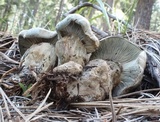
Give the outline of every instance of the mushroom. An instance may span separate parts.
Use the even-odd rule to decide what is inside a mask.
[[[99,59],[95,59],[90,61],[89,62],[85,67],[78,81],[79,84],[78,95],[79,96],[86,101],[92,101],[103,100],[109,95],[110,89],[111,88],[114,86],[112,85],[116,84],[120,82],[120,75],[121,71],[119,67],[117,67],[116,63],[106,62],[105,60]],[[75,94],[76,93],[74,89],[73,89],[69,91],[71,91]],[[114,82],[114,84],[112,82],[113,80]],[[114,69],[111,68],[115,67],[114,68]],[[113,78],[114,76],[114,80]]]
[[[58,98],[60,97],[64,97],[65,96],[62,96],[67,94],[67,96],[66,100],[70,100],[81,101],[91,101],[104,100],[109,93],[111,87],[113,87],[113,83],[110,81],[114,81],[114,84],[116,84],[120,82],[120,75],[121,71],[117,64],[113,62],[107,62],[104,60],[100,59],[96,59],[87,63],[87,65],[82,68],[83,67],[79,64],[72,61],[70,61],[54,68],[53,70],[53,74],[57,74],[54,76],[54,80],[55,78],[57,84],[62,84],[60,85],[56,85],[57,87],[55,88],[59,91],[55,91]],[[115,78],[113,79],[112,80],[112,75]],[[64,89],[62,89],[58,87],[66,88]],[[67,89],[66,90],[66,91],[63,90]]]
[[[87,54],[96,51],[99,46],[99,42],[98,38],[94,35],[92,31],[89,23],[87,19],[80,15],[76,14],[70,14],[64,19],[56,25],[56,29],[58,36],[58,40],[55,47],[57,56],[58,56],[58,63],[59,65],[67,62],[71,60],[72,61],[74,61],[82,65],[84,65],[87,59]]]
[[[56,56],[55,52],[54,45],[57,40],[57,36],[56,32],[49,31],[41,28],[31,28],[33,29],[25,30],[24,30],[19,33],[18,42],[21,55],[22,55],[21,60],[23,69],[19,75],[22,77],[30,72],[30,70],[32,70],[38,74],[43,73],[51,69],[51,67],[55,65],[56,61]]]
[[[20,51],[20,54],[23,55],[25,51],[29,48],[34,44],[37,44],[43,42],[51,43],[51,44],[55,45],[55,44],[58,39],[56,31],[51,31],[41,28],[31,28],[33,29],[25,30],[21,31],[18,36],[18,43]]]
[[[53,71],[53,73],[65,73],[63,72],[67,73],[71,73],[69,74],[74,75],[81,73],[83,68],[81,65],[72,61],[70,61],[54,68]]]
[[[54,92],[53,93],[54,99],[61,98],[64,100],[69,101],[73,98],[76,93],[76,96],[78,91],[75,91],[74,94],[72,89],[76,87],[77,87],[78,81],[79,80],[77,80],[83,69],[83,67],[79,64],[75,62],[71,61],[68,62],[58,66],[53,69],[53,74],[52,78],[54,85],[55,88],[53,88]],[[73,96],[72,95],[72,94],[73,92]],[[64,98],[66,99],[63,99]]]
[[[91,54],[90,60],[97,59],[102,59],[107,61],[118,62],[121,66],[122,71],[121,76],[120,78],[121,82],[113,88],[113,96],[117,96],[128,92],[139,84],[140,84],[141,80],[142,80],[143,74],[146,64],[147,57],[145,52],[141,50],[141,49],[134,44],[123,38],[119,37],[108,37],[100,41],[100,46],[98,50]]]

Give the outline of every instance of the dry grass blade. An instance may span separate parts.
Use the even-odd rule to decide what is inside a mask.
[[[112,93],[110,89],[109,94],[109,99],[111,107],[112,117],[112,121],[115,122],[117,121],[115,110],[112,97]]]
[[[10,63],[19,64],[19,62],[14,60],[10,58],[6,55],[4,53],[0,52],[0,56],[9,61]]]
[[[29,122],[31,118],[37,114],[39,112],[45,109],[54,103],[50,103],[44,107],[42,107],[46,102],[46,101],[48,98],[51,92],[51,89],[50,89],[42,103],[41,103],[35,111],[26,117],[26,119],[27,117],[26,122]]]
[[[0,48],[4,47],[9,44],[13,42],[13,41],[14,40],[10,41],[1,45],[0,44]]]
[[[39,109],[37,111],[35,114],[36,114],[46,109],[54,103],[52,102]],[[38,119],[38,118],[46,116],[46,115],[45,116],[44,114],[39,116],[32,118],[34,119],[29,120],[32,121]]]
[[[159,109],[160,101],[159,103],[160,98],[158,97],[154,97],[156,98],[145,98],[141,99],[127,98],[125,99],[113,100],[113,104],[116,110],[117,107],[126,107],[139,108],[143,108],[145,104],[146,106],[147,104],[147,107],[152,109],[152,108],[154,109],[158,107]],[[72,106],[75,106],[81,108],[90,108],[94,107],[99,108],[106,108],[104,107],[110,108],[110,101],[95,101],[93,102],[74,103],[71,103]]]
[[[15,67],[5,72],[2,76],[0,80],[0,83],[3,82],[3,78],[10,73],[16,70],[17,68],[16,69]]]
[[[95,112],[98,120],[100,118],[99,115],[98,111],[95,107]]]
[[[154,88],[152,89],[141,90],[139,91],[133,92],[126,94],[115,97],[113,98],[116,99],[124,97],[127,97],[133,95],[140,94],[146,92],[159,91],[160,91],[160,88]]]
[[[11,118],[11,116],[8,105],[5,97],[4,92],[1,92],[2,97],[5,104],[5,107],[9,121]]]
[[[22,112],[13,104],[5,93],[0,86],[0,93],[1,93],[3,97],[4,94],[4,96],[10,104],[21,117],[25,120],[26,118]]]
[[[0,122],[4,122],[4,118],[1,106],[0,107]]]
[[[36,121],[38,119],[45,117],[47,115],[41,115],[37,116],[30,120],[31,121]]]

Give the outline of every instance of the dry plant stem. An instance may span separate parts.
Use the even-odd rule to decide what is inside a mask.
[[[18,69],[14,67],[14,68],[11,69],[7,71],[3,74],[1,78],[0,83],[3,82],[3,78],[10,73]]]
[[[93,116],[93,114],[91,113],[81,111],[77,110],[70,110],[70,112],[77,113],[83,115]]]
[[[17,38],[9,37],[4,37],[3,39],[3,36],[0,40],[0,42],[6,41],[12,39],[13,40]]]
[[[16,52],[15,48],[16,50],[17,45],[15,41],[14,41],[7,51],[5,53],[7,56],[12,55],[14,58],[16,53]],[[13,49],[14,49],[14,50],[13,51]]]
[[[108,36],[109,36],[109,34],[96,28],[96,27],[92,25],[91,27],[92,31],[96,33],[96,35],[99,35],[97,36],[99,40],[100,40]]]
[[[141,108],[137,110],[125,113],[119,114],[119,116],[123,116],[132,115],[138,114],[136,115],[140,114],[138,115],[143,115],[144,113],[148,111],[148,114],[151,115],[151,112],[150,114],[149,109],[147,109],[143,107],[144,108]]]
[[[26,117],[26,119],[27,117],[26,122],[29,122],[31,118],[41,111],[47,108],[54,103],[49,103],[49,104],[43,107],[42,107],[46,102],[46,101],[48,98],[51,92],[51,89],[50,89],[45,98],[43,101],[34,112]]]
[[[10,100],[1,87],[0,88],[0,93],[3,95],[1,96],[5,95],[4,96],[11,105],[20,116],[25,120],[26,118],[22,112],[21,114],[21,112]]]
[[[5,107],[9,121],[11,119],[11,115],[9,110],[7,102],[3,92],[1,92],[2,97],[5,104]]]
[[[109,93],[109,99],[111,107],[112,116],[112,120],[113,122],[117,122],[117,119],[114,106],[112,96],[112,90],[110,88]]]
[[[53,102],[52,102],[48,104],[36,111],[38,112],[34,113],[36,114],[46,109],[50,106],[53,105]],[[43,114],[45,115],[41,115],[37,118],[43,117],[48,115]],[[32,121],[38,119],[36,118],[38,117],[34,117],[34,118],[29,121]]]
[[[156,32],[152,31],[142,30],[143,29],[138,29],[138,31],[151,35],[156,38],[159,39],[160,38],[160,34]]]
[[[36,86],[40,83],[41,79],[42,78],[38,78],[36,73],[33,71],[31,71],[32,74],[36,80],[36,82],[28,89],[23,93],[23,96],[27,96],[35,87],[36,89]]]
[[[147,105],[148,108],[156,109],[160,104],[158,101],[160,100],[160,98],[158,97],[154,98],[138,99],[122,99],[117,101],[113,101],[114,105],[114,106],[117,110],[117,107],[124,107],[122,108],[126,107],[139,108],[143,108],[145,104],[146,105]],[[110,109],[110,102],[108,101],[95,101],[93,102],[74,103],[71,103],[71,105],[76,107],[83,108],[90,108],[94,107],[99,108],[106,108]]]
[[[39,115],[30,120],[31,121],[36,121],[36,120],[44,117],[48,115],[42,114],[44,115]]]
[[[13,42],[13,41],[14,40],[10,41],[1,45],[0,44],[0,48],[4,47],[9,44]]]
[[[23,93],[23,96],[28,96],[26,95],[30,94],[31,91],[35,88],[36,88],[36,86],[41,82],[35,82],[32,86]]]
[[[116,115],[120,115],[119,114],[123,107],[120,107],[116,113]]]
[[[0,56],[9,61],[11,63],[18,64],[20,63],[10,58],[6,55],[4,53],[0,52]]]
[[[24,61],[25,60],[23,60],[19,62],[18,68],[21,68]]]
[[[115,97],[114,98],[114,99],[118,99],[123,97],[127,97],[132,95],[139,94],[145,92],[158,91],[160,91],[160,88],[152,88],[154,89],[150,89],[142,90],[138,91],[126,94]]]
[[[98,120],[99,118],[100,120],[99,114],[97,109],[95,107],[95,112]]]
[[[37,82],[41,80],[39,79],[38,78],[38,77],[36,73],[36,72],[30,70],[33,76],[36,80]],[[30,69],[31,69],[31,68],[30,67]]]
[[[65,16],[67,16],[69,14],[75,13],[76,11],[84,7],[91,7],[96,9],[97,10],[102,12],[102,10],[99,6],[92,4],[88,2],[85,2],[73,8],[64,15]],[[121,22],[123,23],[121,24],[127,25],[128,28],[132,30],[132,29],[127,23],[120,19],[119,19],[108,12],[107,11],[108,16],[113,19],[116,20],[120,21]]]
[[[0,122],[4,122],[4,118],[1,106],[0,107]]]

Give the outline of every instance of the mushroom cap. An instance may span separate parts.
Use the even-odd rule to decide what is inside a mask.
[[[91,29],[90,24],[87,19],[82,16],[78,14],[71,14],[69,15],[64,19],[56,25],[56,28],[58,36],[59,39],[65,36],[73,34],[78,36],[86,48],[87,52],[90,53],[95,51],[99,46],[99,42],[98,38],[94,35]]]
[[[142,80],[144,71],[146,64],[147,57],[145,51],[142,51],[135,60],[129,61],[131,62],[126,63],[123,65],[122,66],[123,71],[121,75],[121,81],[113,90],[113,96],[116,96],[124,94],[130,91],[138,85],[139,85],[141,80]]]
[[[134,44],[123,38],[119,37],[107,37],[100,41],[100,45],[97,51],[93,52],[90,58],[91,60],[94,59],[100,58],[101,59],[117,62],[121,63],[121,64],[129,62],[133,60],[138,56],[141,51],[141,49]]]
[[[42,42],[46,42],[50,43],[54,45],[58,39],[56,31],[51,31],[41,28],[31,28],[33,29],[25,30],[21,31],[19,34],[18,39],[18,43],[20,51],[20,54],[23,55],[27,49],[31,47],[33,44],[37,44]]]
[[[122,66],[121,82],[116,86],[115,90],[113,90],[113,95],[115,96],[126,93],[129,90],[137,85],[142,79],[143,74],[146,63],[147,58],[146,53],[139,48],[139,47],[123,38],[119,37],[108,37],[100,41],[100,46],[98,50],[92,53],[90,60],[99,58],[102,59],[120,63]]]

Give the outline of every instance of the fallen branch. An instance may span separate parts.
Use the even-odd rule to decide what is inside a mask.
[[[97,10],[102,12],[102,10],[98,5],[94,5],[94,4],[87,2],[85,2],[81,4],[76,6],[76,7],[73,8],[65,14],[63,15],[66,16],[69,14],[75,13],[76,11],[84,7],[91,7]],[[108,12],[107,11],[108,16],[114,20],[118,20],[120,22],[125,25],[127,25],[128,28],[132,30],[131,26],[129,24],[122,20],[113,15]]]

